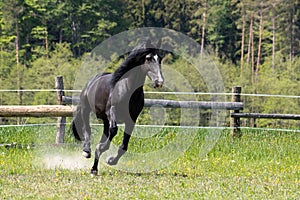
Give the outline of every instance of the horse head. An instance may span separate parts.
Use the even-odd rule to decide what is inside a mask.
[[[144,59],[144,68],[146,71],[147,76],[149,77],[153,84],[154,89],[155,88],[159,88],[162,87],[164,82],[164,78],[162,74],[161,67],[161,63],[162,57],[159,53],[159,49],[161,45],[161,41],[160,39],[157,45],[157,46],[152,45],[149,39],[146,44],[147,53]]]

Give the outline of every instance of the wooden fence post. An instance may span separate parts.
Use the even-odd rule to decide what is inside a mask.
[[[56,140],[56,144],[59,144],[64,143],[65,127],[66,121],[66,117],[58,117],[57,120],[57,127]],[[56,76],[55,79],[55,89],[57,90],[56,95],[57,93],[57,100],[59,105],[64,105],[62,100],[62,96],[65,96],[64,91],[63,76]]]
[[[230,122],[231,131],[231,135],[234,137],[241,137],[242,135],[240,129],[240,117],[231,117]],[[239,86],[236,86],[232,87],[232,102],[241,102],[241,87]],[[231,112],[238,113],[239,113],[239,110],[235,110]]]

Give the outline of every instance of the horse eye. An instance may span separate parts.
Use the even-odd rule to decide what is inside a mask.
[[[165,53],[161,51],[159,51],[158,55],[160,59],[164,57],[165,55]]]
[[[152,57],[150,56],[146,56],[146,61],[149,61],[149,63],[152,59]]]

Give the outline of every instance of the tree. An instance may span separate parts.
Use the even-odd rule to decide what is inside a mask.
[[[17,80],[15,82],[17,86],[18,92],[18,104],[22,105],[22,95],[20,91],[22,89],[22,85],[23,71],[22,63],[20,63],[20,31],[21,17],[24,10],[23,6],[22,1],[17,0],[7,1],[9,0],[4,0],[2,6],[2,14],[5,20],[6,26],[8,30],[14,30],[12,36],[14,37],[15,41],[15,66],[16,70],[12,72],[16,73],[14,77],[17,77]]]
[[[122,7],[123,3],[120,1],[99,0],[77,1],[67,0],[66,2],[68,6],[66,8],[68,12],[67,20],[67,24],[71,29],[66,33],[68,38],[72,45],[73,53],[76,57],[83,55],[83,53],[90,51],[94,48],[106,38],[113,34],[118,22],[118,16],[122,16],[122,13],[118,13],[118,11],[122,11],[122,9],[116,9],[121,5]]]
[[[203,13],[202,27],[201,40],[201,46],[200,53],[202,54],[204,50],[205,35],[206,25],[207,15],[208,5],[206,0],[203,3],[203,8],[204,6]]]
[[[54,89],[54,77],[58,75],[64,75],[64,83],[65,89],[72,89],[75,78],[76,70],[79,66],[80,60],[76,60],[74,59],[71,51],[70,44],[66,43],[57,43],[54,47],[53,51],[49,53],[49,58],[47,59],[41,57],[35,60],[32,64],[31,68],[26,71],[24,83],[31,89]],[[45,92],[38,92],[31,95],[26,96],[26,102],[33,102],[30,104],[56,104],[56,98],[54,93],[45,94]]]
[[[49,55],[49,39],[48,28],[49,30],[48,24],[52,22],[51,20],[55,11],[53,11],[57,9],[56,2],[56,0],[46,0],[38,1],[38,2],[34,0],[26,0],[25,2],[27,9],[27,11],[29,14],[28,18],[33,19],[38,19],[32,23],[33,26],[31,30],[31,35],[33,40],[35,39],[39,41],[43,41],[43,45],[45,50],[45,55],[47,59]]]
[[[232,15],[232,10],[233,8],[229,2],[225,1],[218,1],[213,1],[209,7],[207,21],[207,39],[214,49],[217,56],[224,60],[228,59],[234,63],[236,62],[235,53],[235,46],[237,38],[237,30],[236,26],[234,22],[236,17]]]
[[[6,86],[7,88],[7,79],[9,79],[9,75],[11,70],[11,66],[15,64],[15,57],[13,53],[10,52],[15,50],[14,49],[14,48],[9,44],[14,43],[15,37],[14,35],[9,34],[9,31],[5,22],[5,19],[3,15],[2,9],[0,11],[0,88],[4,90]],[[3,4],[3,2],[0,2],[0,7],[2,8]]]

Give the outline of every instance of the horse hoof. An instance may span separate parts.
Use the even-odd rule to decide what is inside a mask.
[[[92,153],[88,152],[83,151],[82,154],[85,158],[91,158],[91,154]]]
[[[116,160],[113,156],[109,156],[111,157],[108,157],[106,161],[108,165],[116,165],[117,163],[117,158]]]
[[[94,177],[98,175],[98,171],[96,170],[91,170],[91,176]]]

